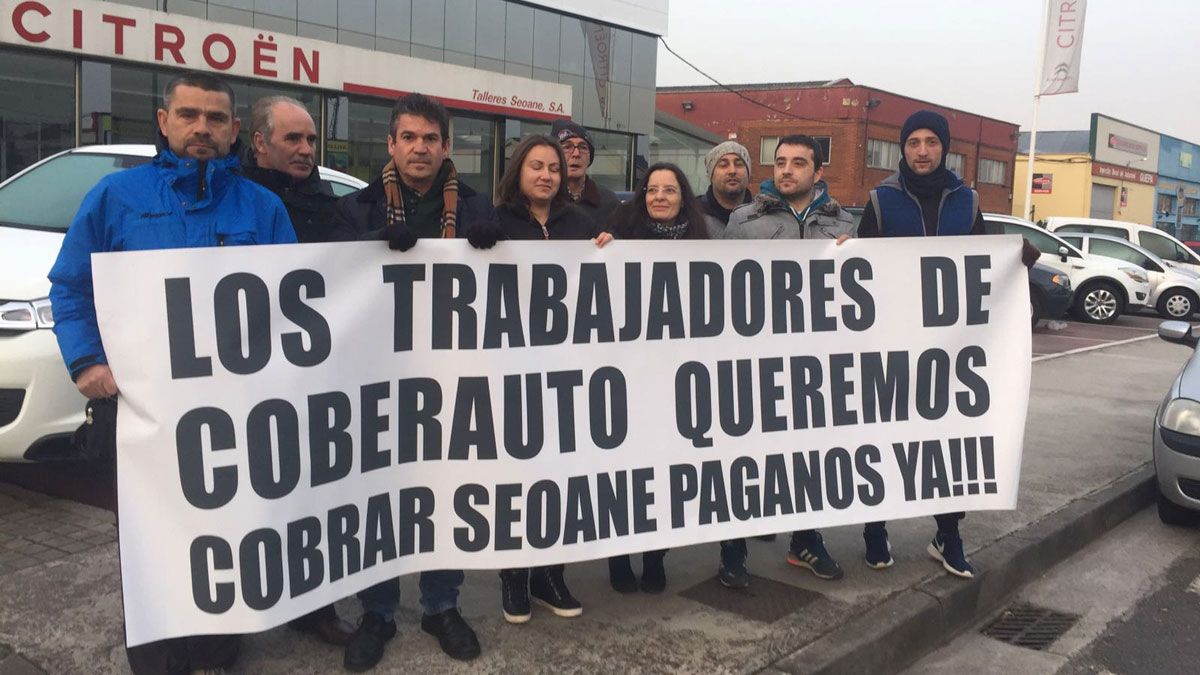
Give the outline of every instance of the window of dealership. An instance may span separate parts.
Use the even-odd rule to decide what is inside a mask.
[[[153,2],[122,3],[211,21],[212,31],[233,24],[372,50],[385,60],[391,53],[570,86],[571,117],[589,128],[597,151],[590,174],[600,183],[621,191],[632,185],[637,131],[648,134],[653,127],[655,37],[611,25],[607,88],[598,88],[586,31],[587,21],[544,9],[498,0],[437,0],[433,2],[278,3]],[[163,86],[178,70],[158,64],[5,45],[0,52],[0,144],[0,181],[44,157],[79,144],[150,143],[155,139],[155,117]],[[251,103],[261,96],[283,94],[299,99],[316,119],[321,137],[321,163],[370,181],[387,161],[386,137],[393,98],[288,84],[282,81],[226,75],[238,97],[235,114],[247,122]],[[457,109],[451,102],[451,146],[461,181],[490,195],[519,136],[549,131],[549,120],[523,119],[520,112]],[[39,13],[28,13],[24,21],[35,30],[43,25]],[[607,105],[601,106],[598,90],[606,92]]]

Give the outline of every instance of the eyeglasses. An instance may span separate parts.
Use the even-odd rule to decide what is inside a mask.
[[[672,186],[660,187],[648,187],[643,190],[648,196],[653,197],[661,193],[663,195],[667,197],[672,197],[680,194],[680,190],[677,188]]]
[[[564,154],[569,155],[574,152],[578,152],[583,155],[586,155],[590,153],[589,146],[585,143],[566,143],[561,144]]]

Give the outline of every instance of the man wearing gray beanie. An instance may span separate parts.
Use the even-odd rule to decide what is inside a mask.
[[[707,191],[697,198],[700,209],[706,216],[710,237],[721,238],[733,209],[750,201],[752,197],[748,189],[751,165],[749,152],[744,146],[732,140],[720,143],[709,151],[705,157],[705,168],[711,184]]]

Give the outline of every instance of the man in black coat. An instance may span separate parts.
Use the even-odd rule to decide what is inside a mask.
[[[448,157],[450,147],[448,114],[439,102],[419,94],[412,94],[400,99],[393,108],[391,127],[387,140],[390,159],[379,177],[360,191],[344,196],[338,201],[335,217],[335,236],[341,240],[386,239],[393,249],[409,250],[419,238],[455,238],[474,222],[494,219],[494,210],[487,196],[458,181],[455,165]]]
[[[710,238],[722,238],[733,209],[752,201],[753,197],[749,190],[750,172],[751,165],[749,151],[743,146],[735,141],[724,141],[713,148],[705,155],[705,166],[711,184],[706,192],[696,199],[702,211],[706,215]]]
[[[587,129],[569,120],[557,120],[552,125],[551,136],[557,140],[562,147],[567,164],[566,169],[566,178],[568,191],[571,201],[583,209],[600,228],[604,227],[613,211],[622,203],[613,191],[599,184],[587,175],[589,169],[595,158],[595,148]]]
[[[420,94],[409,94],[394,104],[387,142],[391,158],[377,179],[361,190],[342,197],[337,204],[334,227],[335,237],[342,240],[385,239],[391,248],[407,252],[421,238],[453,238],[479,220],[494,220],[494,211],[486,197],[458,183],[455,167],[449,159],[449,114],[439,102]],[[420,573],[421,629],[435,637],[444,653],[457,660],[475,659],[482,652],[476,634],[459,613],[457,601],[464,574],[462,570],[434,570]],[[357,594],[365,613],[346,647],[343,665],[348,670],[361,673],[374,667],[382,658],[387,643],[398,632],[394,619],[400,597],[399,579],[389,579]]]
[[[303,243],[331,241],[335,239],[332,227],[337,200],[329,184],[320,178],[316,162],[317,133],[314,120],[300,101],[286,96],[271,96],[258,99],[252,107],[250,132],[251,148],[243,158],[242,171],[245,176],[274,192],[284,203],[299,242]]]

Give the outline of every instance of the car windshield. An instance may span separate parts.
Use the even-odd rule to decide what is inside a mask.
[[[83,153],[66,154],[40,165],[9,182],[0,189],[0,225],[51,231],[66,231],[87,192],[103,177],[117,171],[147,163],[152,158],[143,156]]]

